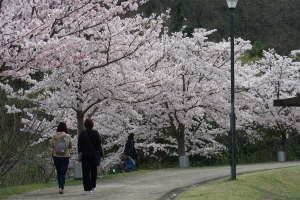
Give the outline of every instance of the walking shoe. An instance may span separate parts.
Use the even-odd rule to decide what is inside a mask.
[[[123,173],[127,173],[123,170],[122,171]]]
[[[91,195],[92,193],[92,191],[86,191],[85,195],[86,194],[87,195]]]
[[[63,194],[64,193],[63,189],[59,188],[59,194]]]

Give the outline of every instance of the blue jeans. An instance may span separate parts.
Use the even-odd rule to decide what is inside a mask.
[[[57,176],[57,177],[59,188],[64,189],[65,182],[66,178],[67,169],[69,164],[69,158],[67,157],[53,157],[55,168],[56,166]]]
[[[135,162],[130,156],[129,159],[125,160],[126,168],[125,166],[124,172],[130,172],[131,170],[135,165]]]

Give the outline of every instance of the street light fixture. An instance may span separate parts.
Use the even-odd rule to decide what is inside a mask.
[[[236,119],[235,115],[234,102],[234,13],[238,0],[226,0],[227,2],[228,7],[230,11],[230,17],[231,37],[231,107],[230,122],[231,142],[231,179],[234,180],[236,179],[236,130],[236,123],[235,119]]]
[[[235,9],[237,4],[238,0],[226,0],[227,2],[227,6],[228,4],[229,9]]]

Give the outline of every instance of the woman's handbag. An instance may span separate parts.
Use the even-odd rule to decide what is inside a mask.
[[[120,156],[121,161],[124,161],[128,159],[128,157],[124,151]]]
[[[93,149],[95,156],[95,165],[98,166],[100,165],[101,159],[100,152],[99,151],[95,151],[95,150],[87,134],[85,130],[84,131],[86,136],[90,144],[92,149]]]

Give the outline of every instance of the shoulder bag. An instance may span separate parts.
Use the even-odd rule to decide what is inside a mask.
[[[123,152],[120,156],[121,161],[124,161],[128,159],[128,158],[125,152]]]

